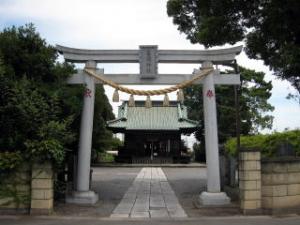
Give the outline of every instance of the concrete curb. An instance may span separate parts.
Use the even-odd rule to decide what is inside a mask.
[[[68,221],[75,220],[73,221],[80,220],[85,220],[106,221],[142,221],[175,221],[174,219],[166,218],[157,218],[159,219],[151,218],[112,218],[108,217],[86,216],[61,216],[53,215],[43,216],[21,215],[23,216],[17,215],[0,215],[0,221],[3,219],[9,219],[14,220],[27,219],[25,220],[32,219],[42,219],[51,221],[52,220],[70,220]],[[300,219],[300,216],[296,214],[292,214],[284,217],[275,217],[268,215],[250,215],[245,216],[245,215],[223,216],[210,216],[192,217],[180,218],[176,218],[176,221],[199,221],[200,218],[203,221],[207,220],[208,221],[216,220],[219,221],[249,219],[265,219],[263,220],[280,219],[284,218],[287,219]]]

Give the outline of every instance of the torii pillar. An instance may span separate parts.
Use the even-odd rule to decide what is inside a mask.
[[[66,202],[70,203],[81,204],[95,204],[98,200],[98,195],[94,191],[90,190],[90,168],[91,154],[92,140],[93,122],[94,112],[95,90],[95,79],[87,74],[84,78],[83,82],[85,86],[85,90],[83,98],[83,106],[81,118],[80,132],[79,143],[78,156],[77,177],[75,187],[75,189],[69,197],[67,195]],[[85,67],[91,69],[96,70],[97,64],[95,61],[87,61]]]
[[[225,192],[221,192],[220,181],[220,171],[219,158],[218,135],[217,119],[216,106],[215,91],[214,82],[214,71],[204,78],[203,83],[203,103],[204,113],[205,135],[205,148],[206,154],[207,176],[207,191],[200,193],[199,200],[202,205],[224,205],[230,203],[230,199]],[[210,62],[204,62],[201,69],[210,68],[214,65]]]

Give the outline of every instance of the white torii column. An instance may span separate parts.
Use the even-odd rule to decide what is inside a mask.
[[[79,142],[77,171],[76,186],[76,190],[72,194],[72,196],[67,196],[66,201],[70,203],[83,204],[95,204],[98,200],[98,195],[94,192],[89,189],[90,175],[90,167],[91,153],[92,141],[93,123],[94,111],[95,89],[95,82],[94,78],[88,75],[85,75],[84,78],[85,89],[83,102],[83,106],[81,118],[80,133]],[[95,70],[97,65],[96,61],[88,61],[84,67]]]
[[[204,113],[205,135],[205,148],[206,154],[207,176],[207,191],[201,193],[199,198],[201,204],[206,205],[221,205],[230,203],[230,198],[223,192],[221,192],[220,183],[220,170],[219,159],[218,136],[217,118],[216,107],[215,91],[214,82],[214,71],[204,78],[203,83],[203,103]],[[201,69],[214,67],[212,66],[214,65],[210,62],[204,62]]]

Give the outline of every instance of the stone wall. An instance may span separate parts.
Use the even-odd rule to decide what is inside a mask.
[[[294,212],[300,212],[300,158],[292,157],[282,157],[273,159],[261,160],[260,152],[253,150],[242,150],[239,155],[239,181],[240,203],[240,207],[244,214],[270,213],[274,214]]]
[[[261,212],[261,165],[260,161],[261,157],[259,151],[241,151],[239,157],[239,178],[240,200],[240,207],[244,214],[256,214]]]
[[[22,213],[39,214],[48,214],[52,212],[53,208],[53,174],[52,165],[46,162],[42,164],[35,164],[32,166],[27,165],[29,164],[24,164],[13,172],[9,173],[5,180],[1,181],[0,190],[0,214]]]
[[[31,176],[31,169],[29,165],[24,163],[23,165],[19,167],[14,171],[8,174],[8,175],[5,179],[1,180],[0,191],[0,214],[3,213],[7,214],[16,213],[28,213],[30,208],[30,195],[31,195],[30,191],[31,187],[30,188]]]
[[[274,213],[278,213],[288,211],[300,211],[300,159],[292,158],[279,158],[281,159],[265,160],[262,161],[262,207],[268,212]]]

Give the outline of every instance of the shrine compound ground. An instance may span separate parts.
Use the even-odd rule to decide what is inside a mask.
[[[87,216],[111,218],[159,218],[180,219],[203,216],[209,216],[217,214],[220,216],[235,215],[239,214],[237,207],[233,202],[232,207],[224,208],[215,208],[214,211],[208,208],[199,209],[197,205],[197,199],[201,191],[205,190],[206,182],[206,168],[202,167],[194,167],[178,168],[166,167],[162,168],[158,167],[95,167],[93,170],[93,176],[92,189],[99,193],[99,200],[97,204],[93,206],[81,206],[70,204],[59,203],[55,208],[55,215],[82,216]]]
[[[0,216],[0,224],[11,225],[29,225],[33,224],[46,225],[74,225],[78,224],[92,225],[96,224],[103,225],[111,224],[112,225],[146,224],[151,225],[170,225],[178,224],[201,225],[208,224],[215,225],[219,224],[226,225],[238,224],[261,225],[267,224],[272,225],[284,224],[291,225],[298,225],[300,220],[299,215],[290,215],[282,217],[262,216],[244,216],[239,213],[238,206],[233,203],[230,207],[206,207],[202,208],[197,205],[197,199],[201,191],[205,190],[206,182],[206,168],[201,167],[191,168],[170,168],[114,167],[99,167],[93,169],[93,176],[92,189],[99,193],[99,200],[97,204],[93,206],[82,206],[71,204],[58,203],[55,207],[55,212],[50,216]]]

